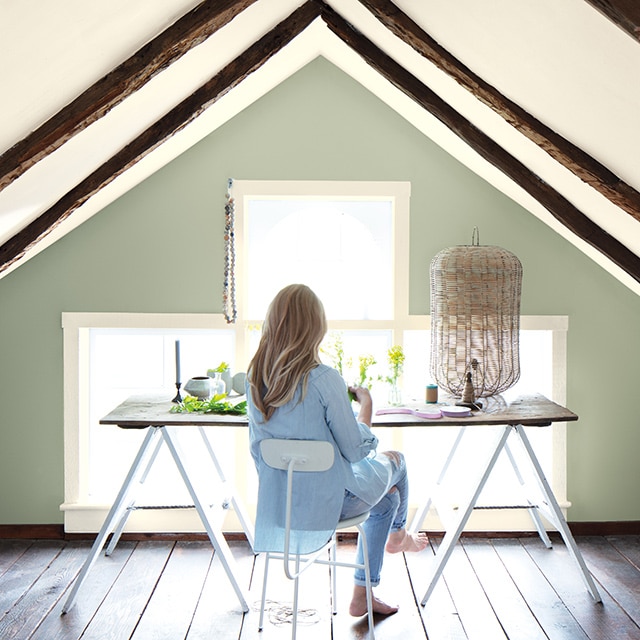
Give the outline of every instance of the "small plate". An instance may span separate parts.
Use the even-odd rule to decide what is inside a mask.
[[[467,407],[451,405],[440,407],[440,410],[443,415],[449,417],[464,417],[471,416],[471,410]]]

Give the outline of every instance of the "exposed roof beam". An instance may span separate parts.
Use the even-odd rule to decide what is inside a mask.
[[[629,34],[636,40],[640,41],[640,4],[635,0],[585,0],[605,15],[613,22]]]
[[[460,114],[434,92],[349,24],[331,8],[324,4],[323,16],[330,29],[393,85],[410,97],[454,132],[482,157],[512,179],[540,203],[556,218],[577,236],[598,250],[640,283],[640,257],[607,233],[558,192]],[[383,0],[372,0],[377,3]]]
[[[640,283],[640,258],[594,223],[571,203],[456,111],[424,84],[358,32],[322,0],[309,0],[217,74],[71,190],[37,219],[0,247],[0,272],[5,270],[95,194],[196,118],[206,109],[261,66],[307,27],[320,14],[331,30],[390,82],[441,121],[481,156],[517,183],[577,236],[598,250]],[[395,8],[390,21],[401,37],[411,36],[412,41],[421,46],[424,38],[420,31],[413,33],[410,21],[396,7],[385,0],[360,0],[364,5],[377,11],[380,7]],[[519,111],[513,110],[510,115],[513,125],[520,130],[532,127],[519,119]],[[481,79],[470,76],[467,81],[482,89]]]
[[[103,116],[114,107],[136,91],[164,69],[225,25],[257,0],[205,0],[182,17],[120,65],[89,88],[39,127],[0,156],[0,191],[44,157],[54,151],[76,134]]]
[[[320,15],[320,8],[313,2],[307,2],[246,50],[217,74],[151,126],[68,192],[50,208],[0,247],[0,272],[4,271],[62,222],[84,203],[112,181],[198,117],[204,111],[265,63],[299,34],[315,19]]]
[[[502,94],[494,87],[475,74],[460,61],[438,44],[433,38],[389,0],[359,0],[362,4],[398,37],[406,42],[419,53],[449,75],[523,134],[581,179],[640,222],[640,193],[591,156],[564,138]],[[607,0],[593,0],[593,4],[608,4]]]

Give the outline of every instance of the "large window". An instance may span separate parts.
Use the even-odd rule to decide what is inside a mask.
[[[251,318],[263,318],[270,301],[277,292],[294,278],[309,285],[323,301],[328,318],[338,320],[390,320],[394,316],[393,295],[394,258],[393,253],[394,199],[374,200],[305,200],[298,197],[286,198],[269,199],[247,198],[243,207],[246,229],[244,237],[246,269],[246,313]]]
[[[173,340],[181,339],[183,379],[202,374],[222,361],[231,363],[233,372],[244,371],[258,340],[266,306],[279,289],[290,282],[305,282],[317,292],[326,306],[330,330],[322,350],[326,363],[335,364],[334,348],[336,340],[344,347],[343,370],[346,381],[357,379],[359,356],[370,356],[374,401],[386,405],[388,389],[378,378],[384,376],[388,348],[399,343],[407,355],[401,390],[406,401],[423,399],[428,376],[429,348],[429,316],[408,315],[408,266],[409,184],[405,183],[264,182],[236,181],[232,189],[236,208],[237,270],[237,324],[228,326],[221,315],[136,314],[64,314],[65,358],[65,524],[68,531],[97,531],[139,445],[142,434],[98,425],[99,419],[129,395],[153,392],[172,397],[174,372]],[[561,403],[565,401],[566,317],[523,317],[521,339],[521,380],[513,392],[538,391]],[[382,447],[402,449],[408,457],[413,502],[419,500],[437,471],[455,434],[449,428],[376,430]],[[212,429],[210,436],[226,453],[221,457],[250,510],[254,507],[256,482],[244,429]],[[565,500],[564,429],[559,425],[529,434],[561,504]],[[155,511],[136,511],[129,527],[136,530],[185,531],[202,529],[193,513],[181,510]],[[183,504],[187,494],[167,455],[149,480],[146,501],[152,504]],[[483,511],[469,524],[476,529],[531,529],[528,516],[509,509],[500,513]],[[519,502],[506,460],[483,494],[484,503]],[[481,443],[469,438],[469,455],[475,455]],[[240,529],[231,512],[225,526],[230,530]],[[432,515],[426,526],[439,527]]]

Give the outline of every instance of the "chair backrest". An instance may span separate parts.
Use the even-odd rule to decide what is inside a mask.
[[[336,493],[332,486],[314,477],[304,478],[312,472],[321,473],[330,471],[335,461],[333,445],[327,441],[267,438],[260,442],[260,453],[266,466],[286,474],[283,488],[286,492],[283,510],[262,508],[262,478],[260,484],[256,525],[256,542],[260,537],[260,547],[265,543],[264,550],[274,551],[283,550],[285,555],[285,571],[289,577],[288,563],[291,549],[293,554],[309,554],[321,549],[330,538],[338,522],[343,495]],[[270,495],[274,488],[270,485],[266,491]],[[310,512],[308,507],[312,504],[316,505]],[[294,476],[301,474],[296,480],[294,489]],[[299,509],[302,503],[308,508]],[[299,507],[294,508],[294,501]]]
[[[320,472],[330,469],[334,461],[334,450],[332,445],[327,441],[282,439],[265,439],[260,442],[261,455],[266,464],[273,468],[287,470],[292,466],[292,470],[298,472]]]

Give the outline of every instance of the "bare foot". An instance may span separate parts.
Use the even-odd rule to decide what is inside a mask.
[[[410,534],[404,529],[390,533],[385,549],[389,553],[412,552],[418,552],[423,550],[428,544],[428,538],[425,533]]]
[[[361,586],[355,586],[354,588],[353,597],[349,609],[350,616],[359,617],[364,616],[367,612],[366,588]],[[382,601],[372,594],[372,604],[374,613],[385,615],[390,615],[396,613],[399,608],[397,605],[389,605]]]

